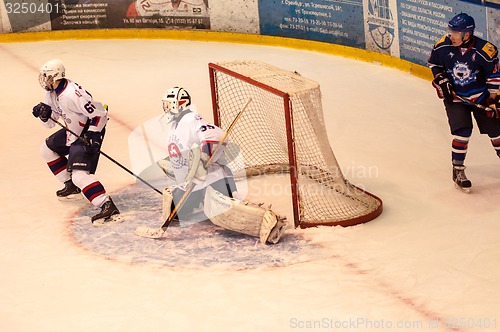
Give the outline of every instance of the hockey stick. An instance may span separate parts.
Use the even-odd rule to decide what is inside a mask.
[[[161,227],[157,229],[144,226],[140,226],[136,228],[135,234],[142,237],[157,239],[163,236],[173,219],[184,204],[193,190],[196,185],[195,181],[191,180],[186,186],[185,192],[178,202],[174,206],[167,219]],[[249,104],[252,100],[250,97],[246,103],[236,116],[220,140],[215,149],[206,163],[205,166],[208,169],[212,161],[213,156],[217,155],[217,152],[223,144],[241,116]]]
[[[464,97],[454,94],[455,97],[463,102],[464,102],[470,105],[483,110],[487,112],[494,112],[496,117],[498,118],[497,110],[496,112],[493,108],[482,105],[474,102]]]
[[[104,151],[101,150],[98,152],[108,159],[127,172],[157,192],[161,195],[163,195],[161,191],[154,187],[149,183],[131,171],[120,163],[104,152]],[[73,131],[65,126],[63,124],[56,120],[51,117],[50,119],[53,121],[62,128],[64,129],[75,136],[80,140],[85,143],[87,143],[85,139],[82,137],[78,135]]]

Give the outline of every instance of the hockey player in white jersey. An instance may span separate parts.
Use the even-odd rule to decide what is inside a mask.
[[[65,77],[65,68],[62,62],[56,58],[47,62],[41,67],[39,75],[39,84],[46,90],[45,101],[33,107],[33,115],[38,118],[45,127],[52,128],[61,120],[68,129],[61,129],[49,136],[41,146],[40,151],[41,156],[45,161],[56,178],[64,184],[64,188],[56,192],[57,197],[61,200],[75,199],[81,197],[81,193],[96,207],[101,208],[101,212],[92,217],[92,224],[105,223],[117,218],[119,211],[101,183],[93,175],[97,167],[102,142],[107,121],[107,110],[101,103],[94,101],[90,93],[74,82]]]
[[[176,186],[166,188],[163,193],[163,219],[166,220],[185,192],[186,186],[191,182],[197,183],[188,198],[177,211],[176,220],[188,220],[196,208],[203,207],[203,212],[213,223],[227,229],[257,237],[263,242],[277,243],[284,231],[286,223],[286,218],[278,216],[270,210],[255,204],[244,203],[232,197],[237,190],[233,175],[227,164],[223,148],[227,142],[223,142],[221,148],[215,149],[226,132],[213,124],[207,122],[196,112],[191,109],[191,97],[185,89],[179,87],[175,87],[168,90],[163,98],[164,117],[170,125],[167,147],[169,154],[166,173],[173,175]],[[206,164],[210,158],[210,164]]]

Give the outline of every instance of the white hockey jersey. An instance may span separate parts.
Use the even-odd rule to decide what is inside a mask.
[[[100,132],[105,126],[108,120],[107,115],[107,111],[100,102],[93,101],[92,96],[78,84],[70,80],[66,79],[60,83],[56,90],[46,92],[45,103],[52,108],[52,117],[55,121],[62,119],[68,129],[76,134],[80,135],[86,125],[88,120],[91,119],[89,125],[88,131]],[[69,146],[78,138],[68,131],[67,134],[66,145]],[[49,119],[44,125],[50,128],[55,127],[55,122]]]
[[[196,112],[190,110],[182,113],[178,119],[173,120],[170,124],[167,149],[177,184],[182,185],[188,173],[189,167],[190,150],[194,143],[198,144],[201,148],[201,151],[206,153],[211,156],[215,148],[223,136],[225,132],[216,126],[208,123]],[[227,177],[231,177],[232,175],[226,164],[224,155],[218,152],[219,158],[213,161],[209,167],[207,176],[204,182],[195,186],[193,190],[196,191],[206,187],[210,184]]]

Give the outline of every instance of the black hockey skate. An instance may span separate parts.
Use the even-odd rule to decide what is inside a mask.
[[[465,166],[453,166],[453,180],[455,183],[455,187],[460,190],[466,193],[470,193],[471,187],[472,185],[470,180],[468,180],[465,174]]]
[[[110,197],[102,204],[101,208],[101,212],[91,218],[92,224],[97,227],[113,223],[121,222],[122,220],[118,209]]]
[[[64,183],[64,188],[60,190],[56,191],[56,195],[60,201],[77,200],[84,198],[81,194],[81,190],[73,183],[71,179]]]

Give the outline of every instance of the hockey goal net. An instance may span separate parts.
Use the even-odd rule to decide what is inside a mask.
[[[230,165],[236,174],[243,172],[247,177],[258,176],[274,173],[289,173],[295,227],[305,228],[322,225],[337,226],[349,226],[366,222],[376,218],[382,211],[382,201],[377,197],[349,183],[344,177],[330,146],[324,121],[319,84],[296,73],[284,70],[259,61],[233,61],[209,64],[209,69],[214,118],[214,123],[224,129],[228,127],[248,98],[253,99],[229,135],[229,141],[239,148],[243,162]]]

